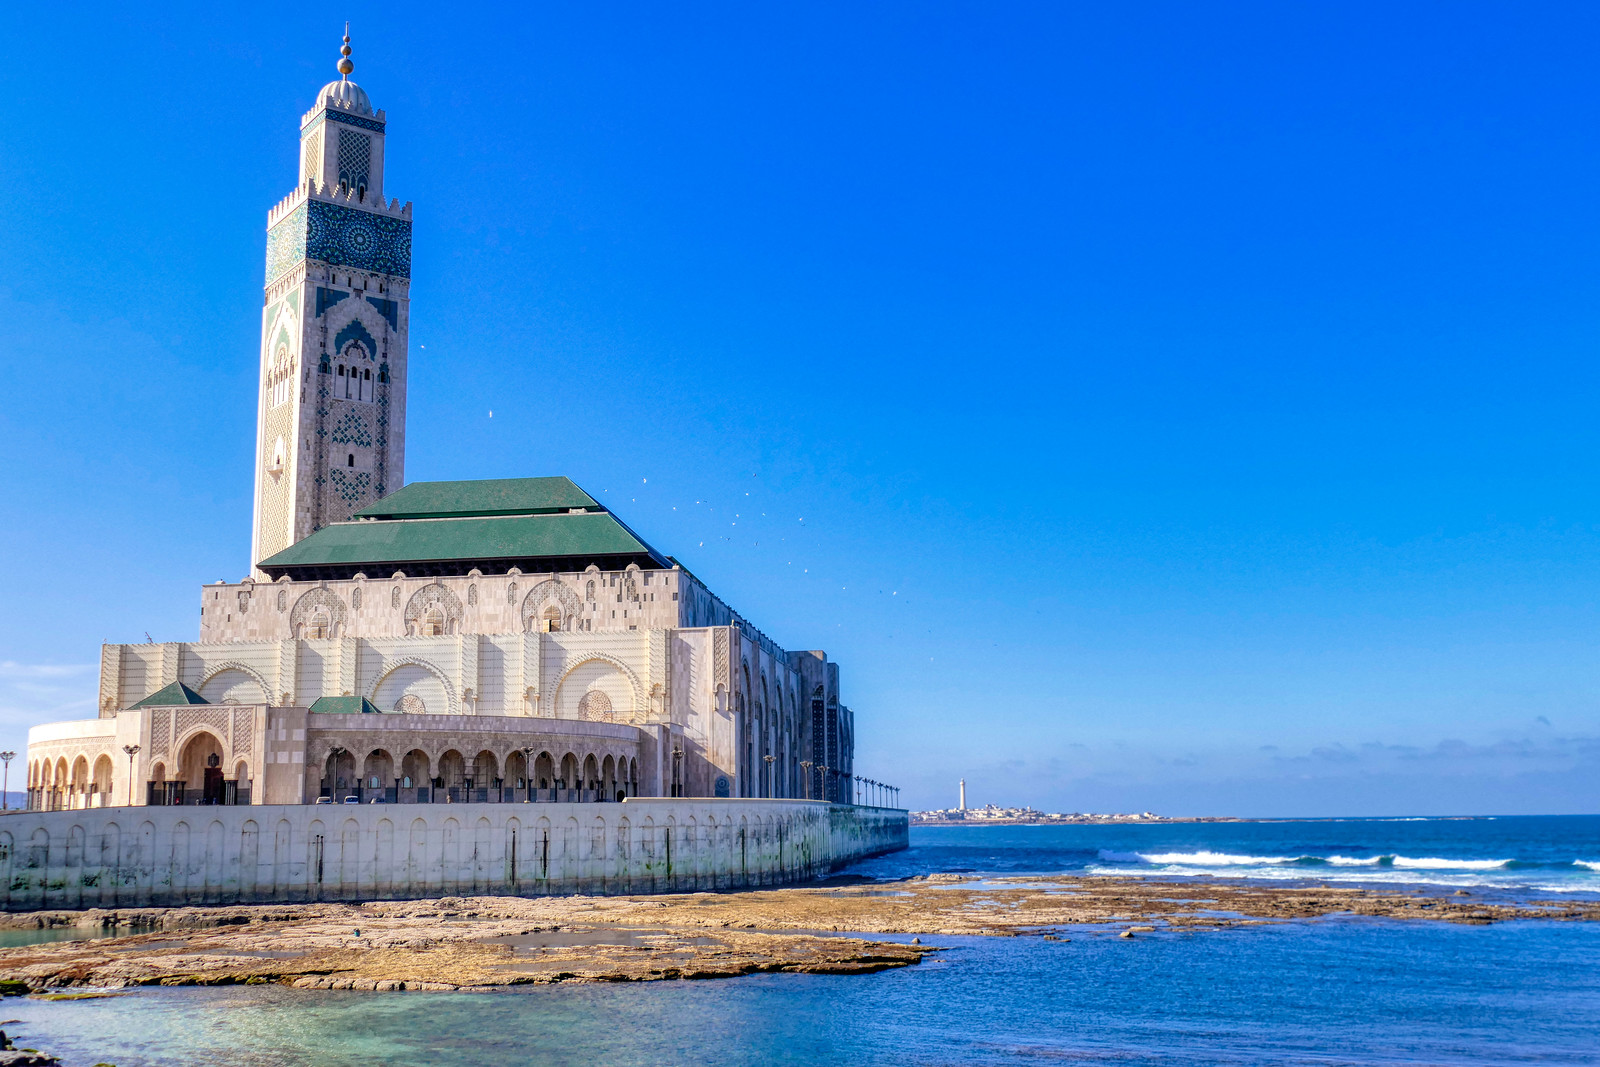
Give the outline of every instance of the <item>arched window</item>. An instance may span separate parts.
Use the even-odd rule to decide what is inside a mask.
[[[305,638],[322,639],[328,637],[330,628],[330,618],[328,613],[320,608],[313,612],[305,627]]]
[[[287,344],[279,344],[269,371],[270,395],[270,405],[275,407],[289,400],[292,394],[293,374],[289,356],[289,350]]]
[[[354,460],[355,458],[353,454],[347,454],[347,467],[353,468],[355,465]]]
[[[342,380],[336,381],[335,397],[370,402],[373,398],[372,388],[373,378],[371,368],[367,365],[372,358],[361,341],[353,340],[346,344],[340,352]]]
[[[436,606],[427,612],[424,618],[421,629],[423,636],[440,636],[444,634],[445,628],[445,617],[443,611]]]
[[[547,606],[542,614],[545,632],[555,632],[561,630],[562,622],[562,616],[559,607],[555,605]]]

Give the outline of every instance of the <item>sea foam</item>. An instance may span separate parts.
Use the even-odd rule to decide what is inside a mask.
[[[1514,861],[1506,859],[1456,859],[1436,857],[1411,857],[1399,855],[1383,855],[1368,857],[1300,855],[1296,856],[1260,856],[1210,851],[1142,853],[1102,849],[1097,852],[1101,861],[1115,863],[1138,863],[1160,866],[1205,867],[1321,866],[1348,867],[1388,867],[1400,869],[1442,871],[1484,871],[1508,868]],[[1600,862],[1591,863],[1578,861],[1578,865],[1600,870]]]
[[[1491,870],[1505,867],[1513,861],[1508,859],[1464,860],[1431,857],[1417,858],[1394,856],[1392,865],[1399,868],[1430,870]]]

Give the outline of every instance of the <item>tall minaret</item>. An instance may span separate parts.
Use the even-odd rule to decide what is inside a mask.
[[[347,24],[337,68],[342,77],[324,86],[301,122],[299,186],[268,214],[251,568],[319,528],[342,519],[403,484],[403,471],[412,204],[383,200],[385,112],[373,110],[367,93],[348,77],[354,70]]]

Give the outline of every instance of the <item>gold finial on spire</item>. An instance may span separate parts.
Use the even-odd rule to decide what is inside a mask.
[[[347,20],[342,46],[340,50],[341,58],[336,67],[345,80],[353,72],[354,66],[350,57],[353,51],[350,45],[349,24]]]

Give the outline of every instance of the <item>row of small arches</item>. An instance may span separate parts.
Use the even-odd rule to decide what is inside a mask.
[[[332,791],[355,788],[372,789],[431,787],[440,788],[494,788],[588,790],[605,796],[638,795],[638,758],[614,753],[539,750],[537,754],[515,750],[502,756],[487,748],[470,757],[455,748],[445,750],[435,759],[418,747],[407,751],[397,763],[391,751],[376,747],[362,756],[348,750],[330,753],[321,760],[321,780],[324,788]]]

